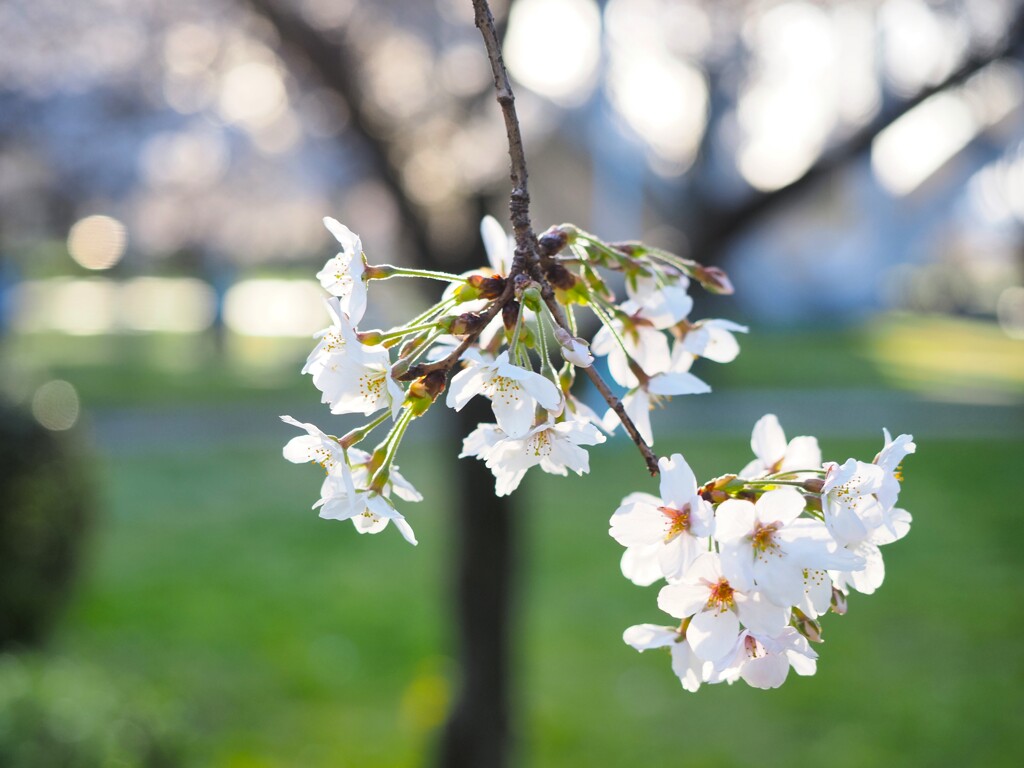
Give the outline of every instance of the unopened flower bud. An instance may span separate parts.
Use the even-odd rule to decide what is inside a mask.
[[[549,229],[538,238],[541,256],[553,256],[560,252],[569,243],[569,233],[561,227],[554,226]]]
[[[416,380],[410,386],[406,398],[406,402],[414,416],[419,417],[426,411],[438,396],[445,389],[447,377],[446,370],[435,370]]]
[[[413,337],[405,342],[399,350],[399,357],[403,358],[408,356],[421,346],[429,337],[429,333],[423,333]]]
[[[466,283],[456,284],[452,293],[457,303],[461,303],[478,299],[481,296],[479,290],[473,286],[467,281]]]
[[[795,628],[811,642],[819,643],[823,642],[820,623],[803,613],[799,608],[792,607],[792,623]]]
[[[648,252],[642,243],[634,241],[625,242],[609,243],[608,246],[612,249],[628,257],[641,256]]]
[[[448,329],[449,332],[455,335],[463,335],[476,333],[483,329],[486,322],[484,318],[480,315],[475,313],[464,313],[453,319]]]
[[[594,359],[589,350],[589,344],[582,339],[574,337],[564,328],[557,327],[553,333],[561,348],[562,356],[568,361],[580,367],[588,367],[592,365]]]
[[[734,293],[733,285],[725,272],[719,268],[712,266],[708,266],[698,265],[693,275],[701,284],[705,289],[712,293],[722,295],[730,295]]]
[[[468,285],[475,289],[479,298],[491,300],[500,297],[505,289],[506,282],[505,278],[497,275],[493,276],[488,276],[478,273],[476,273],[467,278]]]
[[[371,331],[356,332],[356,338],[363,344],[372,346],[380,344],[383,340],[383,333],[378,330],[369,330]]]
[[[848,608],[847,597],[842,591],[834,587],[832,588],[831,607],[832,612],[841,615],[846,615]]]
[[[566,365],[559,373],[558,384],[563,393],[569,393],[575,380],[575,370],[572,366]]]
[[[552,263],[546,268],[545,275],[552,286],[560,290],[571,290],[578,280],[572,273],[561,264],[557,263]]]
[[[732,496],[730,486],[736,486],[735,482],[738,477],[734,474],[727,474],[709,481],[698,489],[698,494],[704,499],[713,503],[719,503],[726,500]],[[742,487],[741,483],[738,487]]]
[[[824,480],[821,478],[808,478],[803,481],[803,488],[808,491],[815,494],[820,494],[824,486]]]
[[[507,303],[502,309],[502,319],[504,326],[507,330],[512,330],[515,326],[518,320],[520,310],[520,306],[519,302],[512,300]]]
[[[540,288],[536,283],[531,281],[520,294],[519,299],[522,305],[535,312],[539,311],[542,300]]]

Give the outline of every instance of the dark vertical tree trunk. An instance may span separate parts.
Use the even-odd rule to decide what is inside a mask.
[[[465,459],[458,468],[458,500],[453,511],[457,534],[452,571],[459,674],[455,699],[440,739],[436,763],[443,768],[504,768],[509,765],[513,727],[509,670],[514,624],[517,536],[513,505],[507,497],[495,498],[494,478],[482,462]],[[468,434],[479,422],[494,420],[485,400],[478,398],[460,414],[460,434]]]

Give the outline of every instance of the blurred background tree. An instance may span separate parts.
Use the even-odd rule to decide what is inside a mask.
[[[223,453],[259,445],[261,457],[286,438],[265,415],[310,400],[313,392],[295,373],[324,317],[313,273],[332,251],[319,219],[330,214],[359,232],[372,259],[457,269],[483,260],[476,227],[483,212],[503,216],[508,189],[504,133],[469,0],[355,2],[351,0],[108,0],[83,6],[14,0],[0,7],[0,377],[7,394],[29,406],[39,422],[80,409],[109,463],[105,477],[112,510],[93,576],[102,585],[134,580],[121,597],[158,637],[194,631],[160,613],[160,594],[186,595],[187,573],[168,588],[133,558],[189,572],[170,550],[173,541],[195,550],[199,513],[241,528],[255,520],[281,535],[276,514],[299,494],[253,498],[224,479],[229,471],[254,477],[253,458]],[[772,407],[817,430],[809,411],[833,411],[839,432],[861,434],[867,409],[961,434],[1017,436],[1023,388],[1024,78],[1021,3],[992,0],[878,1],[517,0],[496,4],[526,137],[537,226],[570,221],[610,239],[640,238],[729,270],[737,295],[701,312],[749,320],[756,330],[736,367],[707,375],[725,399],[683,417],[689,430],[743,433],[765,409],[742,394],[748,387],[795,392]],[[467,763],[498,765],[512,732],[529,724],[510,720],[503,669],[517,625],[510,624],[517,542],[531,535],[514,529],[511,511],[490,499],[491,478],[472,462],[458,466],[458,563],[449,579],[458,591],[462,684],[443,743],[490,750]],[[426,734],[448,701],[438,680],[460,679],[443,664],[418,671],[403,711]],[[103,591],[71,620],[99,648],[104,618],[116,624],[118,601]],[[408,286],[388,284],[369,311],[386,327],[388,302],[423,303]],[[814,386],[863,390],[855,408],[842,408]],[[324,640],[323,664],[344,665],[346,643]],[[206,451],[219,469],[204,486],[186,455],[205,462]],[[165,608],[218,625],[200,601]],[[231,687],[207,669],[204,696]],[[292,566],[281,565],[291,595],[302,589]],[[208,653],[197,628],[193,659]],[[159,541],[166,563],[139,541]],[[379,632],[401,632],[382,618]],[[345,623],[359,611],[346,602]]]

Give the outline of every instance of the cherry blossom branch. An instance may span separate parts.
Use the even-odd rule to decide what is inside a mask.
[[[512,226],[516,244],[515,255],[506,290],[507,295],[518,274],[538,276],[540,259],[537,239],[533,231],[529,213],[528,177],[525,154],[515,104],[515,99],[504,62],[494,21],[487,0],[473,0],[476,26],[482,34],[493,74],[497,100],[501,108],[506,128],[511,166],[510,176],[513,187],[509,204]],[[593,367],[588,366],[586,373],[607,403],[619,418],[625,429],[640,451],[651,475],[659,474],[658,458],[647,444],[617,398]],[[559,327],[572,332],[550,286],[542,280],[544,300]],[[440,364],[433,364],[434,369],[450,366],[473,340],[467,340]],[[512,296],[504,296],[495,303],[506,304]],[[488,314],[492,317],[498,311],[492,304]],[[429,366],[421,366],[422,372],[429,372]],[[451,357],[452,363],[445,362]]]

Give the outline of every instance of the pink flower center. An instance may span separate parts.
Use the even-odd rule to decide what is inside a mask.
[[[719,611],[723,612],[734,607],[734,590],[723,576],[719,581],[710,587],[710,594],[707,603],[707,608],[712,608],[717,607]]]
[[[685,504],[682,509],[676,509],[671,507],[665,506],[658,507],[659,511],[666,516],[668,522],[665,538],[666,543],[672,540],[682,533],[690,531],[690,508],[689,504]]]

